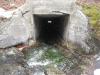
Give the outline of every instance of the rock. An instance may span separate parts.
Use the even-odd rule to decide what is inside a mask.
[[[28,71],[29,75],[49,75],[45,73],[45,69],[41,66],[34,66],[33,68],[29,68]]]
[[[94,67],[94,58],[92,54],[92,56],[84,55],[82,56],[78,56],[80,57],[73,56],[72,58],[72,56],[68,58],[66,58],[65,63],[57,65],[59,66],[57,67],[67,75],[93,75]]]
[[[23,53],[22,53],[15,48],[9,48],[7,49],[1,49],[0,52],[0,64],[12,64],[16,63],[19,64],[23,64],[24,62],[24,57]]]
[[[24,67],[25,62],[23,52],[22,54],[19,50],[18,52],[18,49],[13,47],[14,48],[0,49],[0,75],[27,75],[26,68],[22,67],[23,65]]]
[[[50,66],[46,69],[47,75],[52,75],[50,74],[55,75],[67,75],[62,71],[58,69],[59,68],[52,66],[54,65],[48,65]]]
[[[4,65],[0,65],[1,69],[0,67],[0,75],[27,75],[27,73],[26,73],[24,68],[20,66],[13,64],[2,64]]]
[[[8,20],[5,22],[0,23],[0,48],[4,48],[16,45],[22,43],[26,42],[30,37],[31,32],[30,34],[30,28],[28,28],[32,25],[26,21],[25,18],[21,17],[22,16],[18,16],[16,17],[12,17],[12,19]]]

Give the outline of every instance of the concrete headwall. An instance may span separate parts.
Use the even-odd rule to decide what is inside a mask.
[[[36,34],[34,19],[33,14],[64,14],[62,13],[68,14],[70,15],[67,27],[66,28],[64,35],[65,41],[66,42],[70,41],[70,42],[79,44],[84,48],[87,50],[91,49],[90,48],[86,43],[87,40],[90,39],[88,23],[88,21],[86,17],[81,11],[79,7],[77,6],[75,2],[77,0],[51,0],[53,1],[47,0],[26,0],[25,4],[24,4],[20,7],[18,9],[14,10],[12,16],[8,18],[7,17],[7,21],[2,21],[1,19],[0,26],[0,48],[4,48],[10,46],[15,45],[19,43],[23,43],[27,41],[29,38],[33,38],[35,42],[36,39],[35,34],[36,36],[35,32]]]

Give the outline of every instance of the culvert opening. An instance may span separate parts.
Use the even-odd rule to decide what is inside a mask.
[[[33,15],[35,24],[36,32],[36,40],[39,42],[41,42],[52,45],[53,44],[61,42],[63,39],[65,29],[68,22],[69,14],[57,15],[52,14],[46,15],[35,15],[37,14]]]

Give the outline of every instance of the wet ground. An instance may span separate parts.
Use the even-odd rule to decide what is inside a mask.
[[[65,74],[70,75],[81,75],[81,73],[83,73],[82,75],[93,75],[94,65],[94,58],[93,60],[92,56],[82,56],[79,54],[75,52],[69,51],[71,50],[66,49],[64,53],[64,51],[63,48],[59,48],[55,46],[52,46],[44,44],[43,45],[34,47],[24,48],[24,50],[23,51],[19,51],[18,48],[15,47],[11,48],[4,49],[0,49],[0,75],[67,75]],[[98,67],[98,69],[100,68],[100,64],[99,61],[100,63],[99,57],[97,62],[96,60],[96,70]],[[63,49],[63,53],[62,51]],[[97,75],[96,73],[95,75]],[[88,73],[89,71],[89,74]]]

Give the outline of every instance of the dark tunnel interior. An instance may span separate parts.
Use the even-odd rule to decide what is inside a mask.
[[[37,41],[52,45],[53,44],[57,43],[63,40],[64,31],[67,25],[69,16],[68,14],[56,15],[52,14],[46,15],[35,15],[37,14],[33,15],[35,24],[36,32],[36,39]]]

